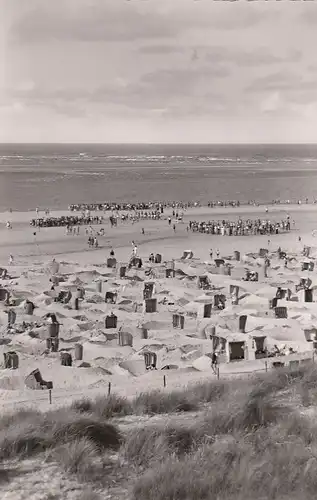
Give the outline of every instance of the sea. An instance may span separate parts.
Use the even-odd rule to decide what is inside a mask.
[[[238,200],[243,203],[253,200],[259,203],[268,204],[273,200],[292,201],[317,198],[317,145],[209,145],[171,144],[167,145],[123,144],[0,144],[0,211],[28,211],[36,208],[65,209],[71,204],[84,203],[155,201],[195,201],[205,204],[211,201]]]

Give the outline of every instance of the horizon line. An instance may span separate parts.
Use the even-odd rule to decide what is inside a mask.
[[[11,145],[91,145],[114,146],[126,146],[124,145],[133,146],[140,146],[138,145],[147,146],[187,146],[185,145],[194,146],[248,146],[252,145],[257,146],[275,145],[286,146],[300,146],[316,146],[317,142],[262,142],[237,142],[239,143],[231,142],[81,142],[17,142],[9,141],[7,142],[0,142],[0,146]]]

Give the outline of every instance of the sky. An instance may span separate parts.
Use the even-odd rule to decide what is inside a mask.
[[[317,1],[269,0],[249,1],[183,0],[0,0],[0,142],[162,143],[317,143]]]

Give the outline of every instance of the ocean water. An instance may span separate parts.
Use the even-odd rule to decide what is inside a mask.
[[[32,210],[36,207],[64,209],[70,204],[111,201],[198,201],[205,203],[211,200],[238,200],[243,203],[253,199],[261,203],[268,203],[275,199],[285,200],[310,199],[317,198],[317,145],[121,145],[49,144],[8,145],[2,144],[0,148],[0,212],[10,209],[23,211]]]

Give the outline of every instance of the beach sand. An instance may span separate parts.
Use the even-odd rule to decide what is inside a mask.
[[[71,352],[74,366],[61,366],[59,353],[46,353],[45,326],[28,328],[22,333],[8,333],[7,328],[8,317],[4,303],[0,301],[0,358],[4,352],[15,351],[19,356],[19,368],[15,370],[0,368],[0,405],[10,409],[15,406],[25,405],[43,409],[69,404],[73,399],[107,393],[110,381],[111,391],[128,397],[152,389],[169,390],[216,377],[211,367],[212,341],[202,333],[208,326],[215,325],[217,333],[225,330],[226,334],[238,335],[238,317],[243,314],[248,314],[246,336],[250,338],[252,332],[262,332],[269,345],[290,346],[297,352],[289,357],[282,357],[284,361],[313,358],[312,342],[305,341],[304,329],[317,326],[317,302],[304,303],[300,294],[295,294],[295,287],[301,276],[309,276],[313,286],[317,285],[316,272],[301,271],[303,245],[312,246],[311,261],[317,259],[317,240],[312,233],[316,228],[317,205],[270,206],[268,215],[262,207],[220,208],[209,209],[205,207],[185,211],[184,222],[176,224],[175,234],[166,219],[172,212],[166,209],[163,221],[118,222],[118,227],[111,228],[108,219],[109,214],[105,213],[105,236],[99,238],[100,249],[88,249],[87,236],[82,226],[79,235],[66,235],[65,228],[32,228],[28,222],[37,215],[33,212],[0,214],[0,267],[7,268],[11,279],[0,280],[1,285],[8,289],[19,305],[14,307],[17,317],[15,326],[21,325],[22,321],[43,323],[43,316],[49,312],[55,312],[61,325],[59,349]],[[256,218],[275,220],[285,219],[288,213],[295,222],[290,233],[280,235],[231,237],[192,233],[186,229],[189,220]],[[59,275],[63,275],[66,281],[60,285],[75,291],[79,279],[86,293],[78,311],[60,303],[55,303],[45,293],[51,288],[52,262],[53,257],[60,264]],[[210,299],[197,285],[197,277],[209,272],[210,281],[227,296],[226,307],[223,311],[214,312],[209,320],[200,317],[204,302]],[[110,249],[114,249],[118,264],[128,262],[132,251],[132,241],[136,242],[139,254],[143,261],[143,269],[129,271],[127,279],[120,279],[118,271],[105,267]],[[219,368],[220,378],[268,369],[265,359],[221,362]],[[288,307],[288,319],[277,319],[268,304],[275,294],[277,284],[290,288],[299,301],[280,301],[279,305]],[[47,390],[34,390],[26,388],[24,378],[38,367],[44,380],[53,382],[52,401],[50,405]],[[231,259],[237,249],[243,256],[251,253],[258,254],[260,248],[268,248],[271,259],[271,266],[265,279],[258,259],[249,257],[239,263]],[[155,281],[154,296],[158,302],[157,313],[143,313],[143,287],[145,281]],[[213,274],[215,267],[210,259],[209,252],[211,248],[232,265],[232,276]],[[157,371],[145,371],[143,353],[147,349],[157,354]],[[144,269],[149,268],[148,257],[151,252],[162,254],[162,264],[153,264],[154,275],[146,277]],[[241,281],[245,266],[260,272],[259,282],[254,283]],[[241,284],[239,305],[232,305],[228,288],[232,283]],[[119,346],[117,337],[119,329],[133,335],[133,346]],[[185,330],[174,329],[172,325],[173,312],[185,313]],[[274,253],[279,246],[293,258],[287,269]],[[105,329],[105,317],[113,311],[118,319],[117,329]],[[176,277],[165,278],[165,262],[175,259]],[[32,300],[36,306],[33,317],[25,315],[23,307],[25,298]],[[118,295],[117,304],[106,304],[104,299],[106,291],[115,291]],[[83,347],[83,360],[74,360],[75,343],[81,343]],[[148,339],[141,339],[139,324],[148,324]],[[186,261],[180,260],[184,250],[192,250],[194,259]],[[97,291],[97,279],[102,280],[102,294]],[[8,265],[10,253],[14,258],[14,265]],[[12,222],[12,229],[6,229],[6,221]],[[162,371],[167,364],[177,368]],[[50,216],[59,216],[63,212],[51,212]],[[166,296],[169,304],[160,303]],[[84,360],[90,366],[80,367]]]

